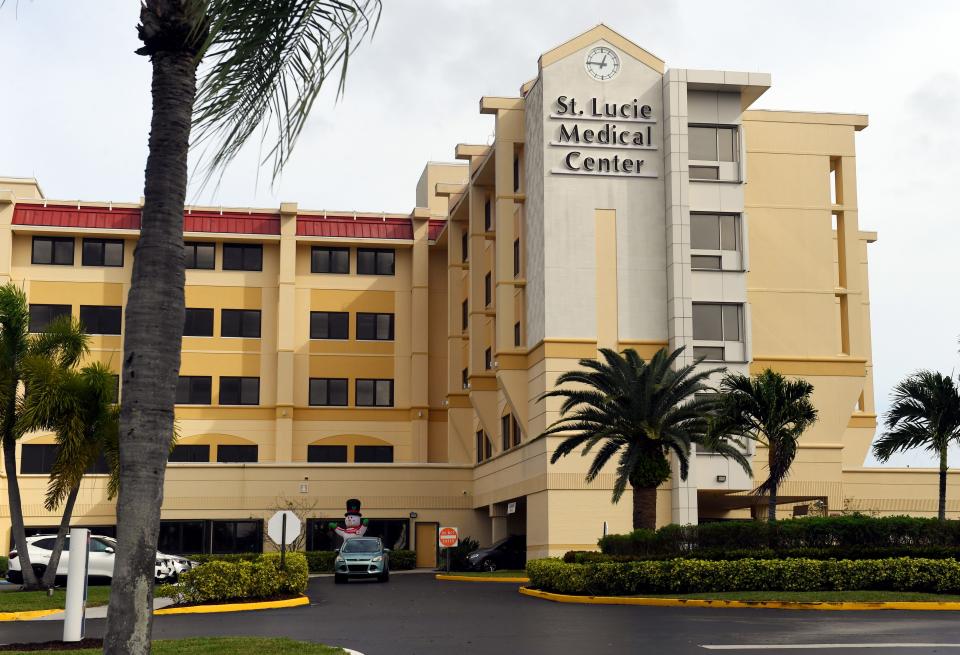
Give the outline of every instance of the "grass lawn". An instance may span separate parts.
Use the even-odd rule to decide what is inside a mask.
[[[472,571],[464,572],[454,571],[449,573],[448,575],[460,576],[477,577],[527,577],[527,574],[525,570],[499,570],[492,572],[478,572]],[[448,574],[440,572],[443,576]]]
[[[178,640],[158,640],[153,642],[152,655],[219,655],[228,653],[234,655],[342,655],[346,652],[341,649],[287,639],[251,638],[244,637],[240,638],[197,638]],[[81,649],[55,652],[70,653],[97,654],[102,653],[102,649]],[[28,651],[7,651],[13,654],[28,655]]]
[[[52,597],[44,591],[31,591],[27,592],[15,591],[8,591],[0,592],[0,612],[12,612],[47,609],[63,609],[65,605],[65,589],[56,589]],[[88,591],[88,607],[104,605],[108,602],[110,586],[89,586]]]
[[[830,602],[838,602],[842,601],[857,602],[905,601],[960,601],[960,595],[946,595],[916,592],[866,591],[825,591],[803,592],[775,591],[742,591],[684,594],[664,594],[652,595],[648,597],[719,600],[760,601]]]

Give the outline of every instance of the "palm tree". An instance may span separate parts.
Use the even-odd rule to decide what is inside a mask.
[[[22,404],[24,363],[28,358],[46,358],[55,368],[70,368],[87,352],[86,337],[77,321],[67,318],[57,319],[45,327],[42,333],[30,334],[29,307],[25,292],[12,282],[0,286],[0,437],[2,441],[12,530],[15,548],[19,554],[25,589],[38,589],[38,581],[31,564],[27,547],[16,463],[16,442],[23,433],[19,425],[19,416]]]
[[[254,132],[264,126],[274,144],[267,143],[275,178],[288,158],[324,82],[339,76],[338,92],[342,92],[348,58],[379,17],[380,0],[273,0],[265,3],[242,0],[142,0],[138,32],[143,45],[137,53],[150,57],[152,69],[152,113],[141,222],[125,316],[123,379],[124,398],[120,421],[120,488],[117,507],[118,545],[103,652],[145,655],[150,651],[154,565],[167,454],[174,423],[174,401],[179,370],[184,308],[183,210],[185,201],[191,128],[196,127],[194,143],[202,145],[207,179],[233,159]],[[197,87],[197,68],[202,66],[202,79]]]
[[[939,456],[939,486],[938,517],[942,520],[946,517],[947,455],[949,444],[960,442],[960,390],[951,377],[932,371],[922,370],[906,378],[895,387],[891,395],[891,406],[884,419],[885,431],[873,445],[873,452],[879,461],[886,463],[895,452],[919,448],[924,448]]]
[[[107,496],[112,499],[118,487],[118,432],[119,410],[116,404],[113,374],[105,364],[96,361],[80,369],[58,367],[45,358],[30,357],[24,363],[24,378],[27,389],[20,418],[22,432],[45,429],[54,431],[59,448],[52,470],[44,507],[51,512],[63,505],[63,513],[52,552],[41,582],[43,588],[53,588],[62,550],[83,475],[103,456],[107,460],[110,477]]]
[[[556,385],[575,384],[576,388],[558,388],[543,394],[540,398],[560,397],[564,399],[560,411],[562,416],[540,436],[570,433],[557,447],[551,458],[551,464],[582,446],[584,457],[600,444],[586,475],[587,482],[592,482],[615,455],[619,455],[612,499],[617,504],[629,484],[633,491],[633,528],[656,528],[656,489],[671,476],[669,457],[671,453],[678,460],[681,478],[687,478],[691,444],[702,444],[736,461],[749,472],[749,460],[717,427],[712,415],[718,404],[718,396],[707,387],[707,378],[723,369],[697,370],[696,365],[673,367],[683,348],[671,352],[661,348],[647,364],[632,348],[620,354],[607,348],[600,351],[604,361],[583,358],[579,363],[583,369],[561,373]]]
[[[759,494],[768,494],[768,521],[775,522],[778,489],[786,477],[797,453],[799,439],[805,430],[816,422],[818,414],[810,399],[814,387],[803,379],[790,380],[768,368],[753,378],[738,374],[727,375],[721,383],[720,391],[725,400],[722,412],[727,420],[736,426],[735,431],[766,446],[767,450],[768,476],[754,491]]]

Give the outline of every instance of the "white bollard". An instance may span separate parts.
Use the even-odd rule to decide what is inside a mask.
[[[87,580],[90,530],[85,528],[70,528],[70,542],[63,638],[63,642],[78,642],[83,639],[85,611],[87,596]]]

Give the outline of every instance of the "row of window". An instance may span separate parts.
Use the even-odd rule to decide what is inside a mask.
[[[219,405],[259,405],[260,378],[256,377],[220,376]],[[394,407],[394,381],[390,379],[358,379],[354,380],[354,405],[360,407]],[[309,405],[314,406],[337,406],[344,407],[349,405],[347,378],[311,378],[309,382]],[[179,376],[175,403],[186,405],[212,405],[212,376]]]
[[[51,474],[60,447],[55,444],[22,444],[21,451],[20,474]],[[107,463],[102,455],[86,470],[86,474],[104,474],[110,472]]]
[[[350,274],[350,248],[342,247],[324,247],[316,246],[311,248],[311,272],[316,273]],[[395,251],[391,249],[357,248],[357,274],[364,275],[395,275]]]
[[[69,237],[56,237],[34,236],[32,243],[32,254],[31,263],[36,264],[61,265],[74,265],[75,238]],[[124,240],[85,238],[82,241],[82,249],[81,262],[83,266],[93,266],[122,267],[124,263]]]
[[[104,306],[80,305],[80,321],[88,334],[111,335],[121,335],[122,319],[122,308],[118,306]],[[72,305],[50,304],[31,304],[29,308],[29,331],[35,333],[43,332],[52,321],[58,318],[72,316]]]
[[[318,312],[310,312],[310,339],[350,339],[349,312]],[[357,312],[356,317],[355,339],[360,340],[393,340],[395,325],[394,313],[371,313]]]
[[[307,461],[311,463],[344,463],[348,461],[348,445],[308,445]],[[394,459],[394,447],[390,445],[354,445],[353,451],[355,463],[392,463]]]
[[[258,459],[258,445],[228,445],[217,445],[217,463],[256,463]],[[168,458],[170,462],[210,462],[210,445],[176,445]]]

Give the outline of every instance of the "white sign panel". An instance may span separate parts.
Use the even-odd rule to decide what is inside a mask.
[[[300,520],[294,512],[289,510],[283,510],[275,513],[269,520],[267,526],[267,534],[269,538],[277,544],[285,543],[288,544],[299,536],[302,525]],[[284,538],[283,527],[284,516],[286,516],[286,532]]]

